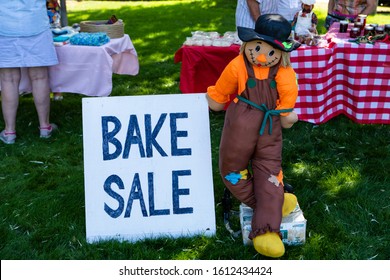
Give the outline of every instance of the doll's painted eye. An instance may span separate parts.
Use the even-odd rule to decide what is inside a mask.
[[[275,53],[275,51],[273,50],[271,50],[268,55],[270,57],[272,57]]]
[[[259,52],[261,48],[259,47],[261,46],[256,46],[255,51],[258,52]]]

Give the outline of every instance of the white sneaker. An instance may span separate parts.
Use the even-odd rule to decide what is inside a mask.
[[[0,134],[0,140],[4,142],[6,144],[14,144],[15,142],[16,136],[16,132],[6,132],[4,129]]]
[[[40,138],[50,138],[53,132],[54,131],[58,129],[58,126],[56,124],[52,123],[47,127],[43,128],[40,128]]]

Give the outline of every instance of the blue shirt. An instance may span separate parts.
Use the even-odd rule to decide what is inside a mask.
[[[5,36],[22,37],[36,35],[50,28],[46,7],[46,0],[0,0],[0,36]]]

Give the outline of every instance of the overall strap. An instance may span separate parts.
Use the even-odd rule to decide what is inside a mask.
[[[280,113],[292,112],[293,108],[288,109],[272,110],[268,109],[266,105],[264,104],[259,105],[239,95],[236,97],[241,101],[250,105],[255,108],[260,110],[264,112],[264,117],[261,126],[259,134],[263,135],[267,121],[268,119],[270,124],[269,127],[269,134],[272,134],[272,124],[273,126],[272,116],[276,116],[281,114]]]

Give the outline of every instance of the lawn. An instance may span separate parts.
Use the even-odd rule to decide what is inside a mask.
[[[252,247],[243,246],[241,237],[233,238],[224,227],[221,200],[224,188],[220,179],[218,169],[218,149],[224,114],[210,112],[211,139],[217,226],[216,236],[209,238],[200,236],[189,238],[147,240],[135,243],[111,241],[88,245],[85,238],[84,182],[82,113],[81,106],[82,98],[90,98],[81,95],[65,93],[63,102],[53,102],[51,119],[59,125],[60,131],[47,141],[38,138],[37,119],[31,95],[21,97],[17,120],[18,138],[14,145],[0,145],[0,259],[53,259],[100,260],[111,259],[186,260],[190,259],[209,260],[261,260],[266,258],[256,253]],[[300,121],[291,129],[284,132],[283,164],[286,181],[293,185],[301,207],[307,220],[307,240],[303,246],[288,246],[282,260],[386,260],[390,259],[390,175],[390,130],[388,125],[360,125],[341,115],[319,126]],[[236,1],[147,1],[143,2],[127,1],[67,1],[68,19],[70,24],[86,20],[108,19],[113,13],[125,22],[125,33],[129,34],[138,53],[140,64],[140,73],[136,76],[114,75],[112,96],[171,94],[179,92],[180,65],[173,62],[174,53],[179,49],[186,37],[196,30],[225,32],[234,30],[234,15]],[[370,17],[367,22],[390,23],[390,13],[380,13]],[[323,24],[327,12],[324,8],[318,7],[319,31],[324,33]],[[238,220],[233,220],[233,226],[238,229]],[[0,127],[5,126],[1,118]]]

